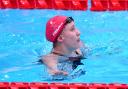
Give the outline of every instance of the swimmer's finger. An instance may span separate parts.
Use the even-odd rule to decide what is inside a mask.
[[[55,75],[62,74],[64,73],[61,71],[55,71],[54,73]]]
[[[68,73],[67,72],[63,72],[63,75],[68,75]]]
[[[61,75],[59,74],[64,75],[68,75],[68,73],[64,71],[58,71],[54,74]]]
[[[68,72],[62,71],[61,71],[63,75],[68,75]]]

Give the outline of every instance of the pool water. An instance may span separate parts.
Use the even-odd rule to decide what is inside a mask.
[[[52,44],[45,39],[45,25],[48,19],[55,15],[63,15],[72,16],[75,20],[76,27],[80,30],[81,34],[81,40],[88,46],[89,50],[86,55],[87,59],[83,61],[86,65],[86,74],[77,78],[70,80],[64,80],[60,82],[80,82],[93,83],[91,82],[100,83],[110,83],[114,82],[123,83],[128,83],[128,30],[127,26],[128,22],[128,12],[126,11],[114,12],[110,11],[102,12],[92,12],[88,10],[86,11],[74,11],[68,10],[70,11],[56,10],[39,10],[33,9],[35,10],[4,9],[5,10],[0,10],[0,81],[15,82],[13,81],[24,82],[54,82],[52,81],[46,81],[42,76],[46,70],[44,70],[44,66],[36,63],[38,61],[39,57],[40,56],[49,53],[52,47]]]

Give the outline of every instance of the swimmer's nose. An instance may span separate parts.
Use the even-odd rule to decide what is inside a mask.
[[[80,36],[80,32],[76,27],[76,35],[79,36]]]

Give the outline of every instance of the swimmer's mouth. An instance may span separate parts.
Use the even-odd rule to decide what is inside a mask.
[[[76,41],[79,42],[80,42],[80,38]]]

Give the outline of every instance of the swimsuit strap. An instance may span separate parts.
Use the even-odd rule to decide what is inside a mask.
[[[56,52],[50,52],[59,56],[67,57],[67,58],[71,59],[75,58],[86,59],[86,58],[81,55],[79,55],[79,54],[76,50],[75,53],[79,56],[73,57],[69,57],[63,54]]]
[[[50,52],[59,56],[66,56],[62,54],[57,52]]]
[[[52,51],[54,52],[50,52],[52,53],[60,56],[64,56],[66,55],[56,52]],[[77,55],[81,55],[76,51],[75,52]]]

